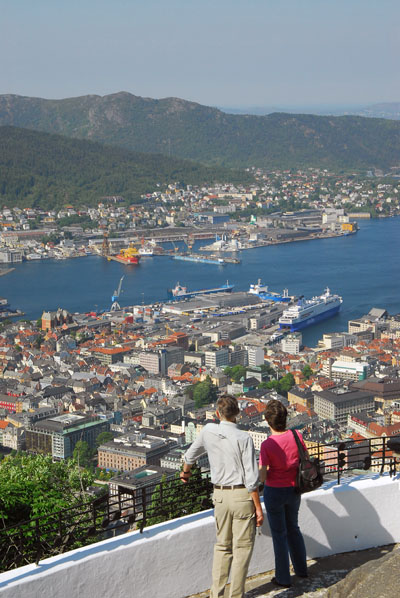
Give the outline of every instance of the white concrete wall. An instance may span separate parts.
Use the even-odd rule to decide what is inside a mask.
[[[144,533],[133,532],[42,561],[39,566],[31,565],[0,575],[0,598],[38,598],[45,595],[54,598],[180,598],[209,588],[213,544],[215,537],[212,510],[144,529]],[[400,476],[393,478],[376,476],[353,478],[339,486],[330,483],[318,490],[302,497],[300,520],[310,558],[372,547],[400,541],[400,519],[397,515],[399,502]],[[249,576],[274,568],[273,550],[268,524],[265,520],[261,534],[256,540]]]

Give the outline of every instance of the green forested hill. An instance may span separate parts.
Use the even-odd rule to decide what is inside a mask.
[[[275,113],[265,116],[227,114],[217,109],[174,98],[157,100],[144,98],[122,92],[101,97],[93,95],[59,100],[49,100],[11,95],[0,96],[0,125],[11,125],[57,133],[72,137],[90,139],[142,152],[154,152],[211,163],[233,166],[258,166],[276,168],[287,168],[313,166],[337,169],[368,169],[376,167],[386,169],[400,164],[400,121],[349,116],[339,117]]]
[[[139,153],[112,146],[104,146],[98,143],[13,127],[0,127],[0,205],[28,207],[28,206],[49,207],[71,204],[80,205],[97,203],[102,196],[121,195],[128,201],[136,201],[140,194],[154,191],[158,182],[163,186],[167,183],[178,181],[188,184],[200,184],[208,182],[249,182],[252,178],[246,173],[217,166],[208,167],[188,161],[152,154]]]

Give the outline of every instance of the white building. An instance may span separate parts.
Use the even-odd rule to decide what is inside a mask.
[[[247,346],[248,364],[251,367],[259,366],[264,364],[264,350],[262,347],[252,346]]]
[[[344,348],[352,345],[357,342],[357,336],[353,334],[345,333],[328,333],[323,335],[323,339],[319,341],[318,346],[323,349],[328,350],[335,350]]]
[[[357,381],[366,379],[369,373],[370,366],[367,362],[337,360],[332,363],[331,370],[331,377],[335,378],[346,379]]]
[[[302,333],[297,332],[285,335],[281,342],[281,348],[283,352],[288,353],[295,355],[299,354],[302,346]]]

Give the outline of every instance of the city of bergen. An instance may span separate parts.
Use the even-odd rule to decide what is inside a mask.
[[[399,5],[393,0],[364,2],[273,1],[203,3],[197,6],[178,0],[135,3],[85,0],[63,6],[44,0],[16,3],[4,2],[6,24],[0,40],[4,61],[0,98],[0,598],[63,597],[216,598],[213,544],[221,551],[221,493],[242,495],[249,473],[242,451],[231,482],[216,481],[212,447],[192,464],[193,444],[227,418],[254,450],[254,486],[249,490],[258,526],[244,590],[237,590],[233,573],[225,597],[392,598],[398,595],[400,524],[396,516],[400,486],[400,129],[397,70]],[[264,447],[281,432],[268,417],[271,404],[287,410],[287,430],[300,432],[310,457],[318,461],[324,484],[301,497],[299,520],[305,543],[308,575],[300,575],[293,548],[289,584],[279,583],[276,532],[262,485]],[[237,568],[237,529],[222,546]],[[224,418],[226,404],[239,406],[237,415]],[[266,487],[275,474],[266,471]]]

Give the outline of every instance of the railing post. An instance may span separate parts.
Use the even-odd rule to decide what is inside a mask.
[[[141,491],[142,499],[142,525],[140,531],[143,532],[143,528],[145,527],[146,523],[147,512],[146,511],[147,507],[146,502],[146,488],[142,487]]]
[[[382,440],[383,444],[382,445],[382,461],[381,466],[380,475],[382,475],[384,471],[385,462],[386,454],[386,437],[383,437]]]
[[[96,526],[96,509],[95,502],[92,502],[91,507],[92,505],[92,517],[93,525]]]
[[[35,535],[36,555],[35,561],[36,565],[38,565],[41,557],[41,549],[40,534],[40,530],[39,519],[38,517],[35,521]]]

